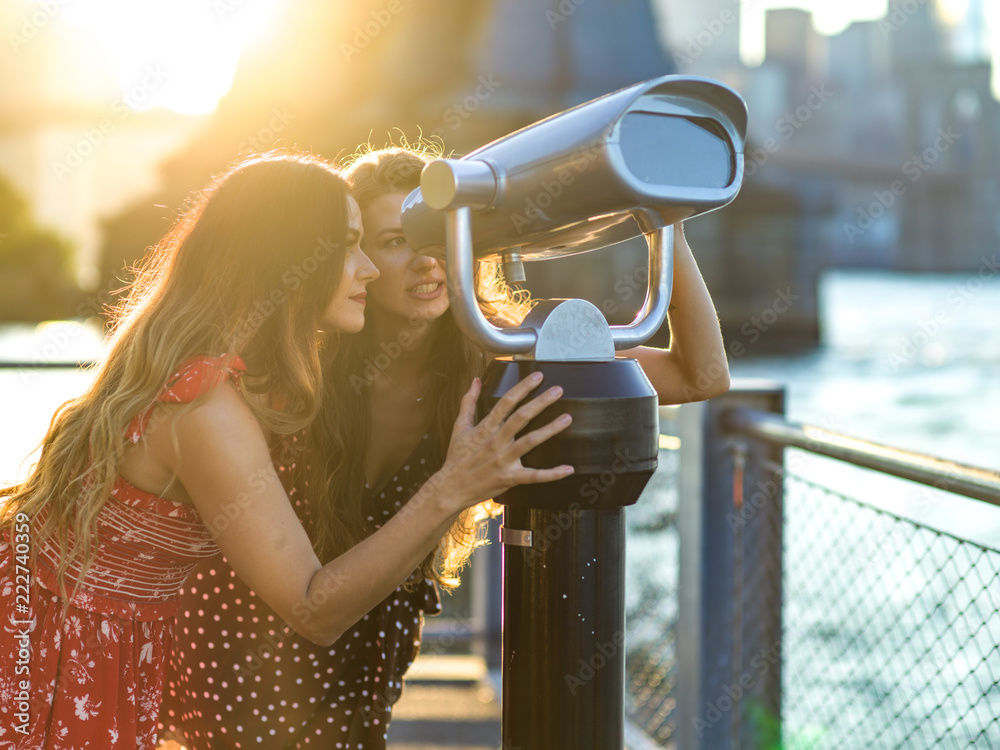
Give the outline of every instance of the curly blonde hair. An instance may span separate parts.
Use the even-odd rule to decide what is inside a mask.
[[[370,436],[369,388],[358,390],[352,382],[360,365],[377,353],[370,320],[378,313],[370,308],[364,332],[346,339],[324,362],[331,405],[313,425],[309,442],[315,449],[310,484],[322,488],[316,496],[324,498],[321,512],[314,511],[312,534],[318,552],[329,557],[345,552],[372,532],[362,507],[364,452]],[[429,365],[434,376],[429,394],[434,418],[429,432],[433,448],[432,466],[441,466],[445,457],[461,398],[474,377],[482,374],[492,355],[463,336],[449,309],[439,321]],[[364,148],[353,156],[344,173],[363,212],[369,202],[387,193],[408,192],[419,186],[420,173],[427,162],[442,155],[435,146],[424,143],[379,149]],[[458,584],[460,571],[481,539],[482,521],[498,511],[491,501],[466,510],[416,572],[448,589]],[[475,271],[476,288],[483,313],[499,325],[517,325],[531,307],[526,293],[512,291],[505,283],[498,262],[479,262]]]

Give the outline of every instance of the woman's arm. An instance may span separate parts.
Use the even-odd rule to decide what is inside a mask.
[[[172,467],[235,572],[298,633],[320,645],[329,645],[406,579],[438,543],[462,510],[518,484],[551,481],[571,474],[569,466],[543,470],[526,469],[519,463],[522,455],[570,424],[563,417],[515,441],[516,432],[562,394],[554,388],[514,410],[517,405],[539,382],[526,379],[513,388],[480,424],[472,424],[479,382],[465,395],[445,464],[388,523],[357,546],[325,565],[320,562],[276,475],[263,433],[248,407],[229,384],[215,389],[200,405],[176,418],[177,449]]]
[[[671,302],[667,318],[671,336],[670,349],[640,347],[619,352],[624,356],[636,359],[655,388],[661,405],[683,403],[708,399],[728,391],[730,384],[728,364],[718,319],[714,304],[684,236],[682,225],[678,222],[674,227],[674,270]]]

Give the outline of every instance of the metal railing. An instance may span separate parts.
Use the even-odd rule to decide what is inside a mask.
[[[85,369],[96,365],[97,361],[57,361],[35,360],[0,360],[0,370],[26,370],[45,369],[66,370]]]
[[[785,447],[798,448],[874,470],[1000,506],[1000,474],[981,468],[888,446],[832,432],[824,428],[787,422],[779,415],[759,410],[736,408],[726,413],[724,419],[725,427],[732,432]]]
[[[924,522],[927,509],[969,502],[1000,527],[1000,476],[997,472],[869,442],[818,427],[789,423],[783,418],[784,393],[778,384],[748,383],[711,402],[680,407],[677,431],[681,439],[677,495],[670,522],[658,531],[665,541],[675,536],[679,556],[672,582],[657,593],[673,603],[659,608],[675,615],[660,620],[660,639],[646,636],[650,623],[638,619],[629,656],[631,717],[663,748],[881,748],[1000,747],[1000,551],[980,534],[958,534]],[[898,512],[916,488],[916,512]]]

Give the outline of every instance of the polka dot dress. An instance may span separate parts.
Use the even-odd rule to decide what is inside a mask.
[[[160,739],[172,739],[192,750],[228,748],[348,748],[360,750],[384,749],[392,707],[401,694],[403,676],[418,653],[423,613],[437,614],[441,607],[434,584],[422,579],[396,589],[329,648],[319,646],[296,634],[236,576],[220,556],[200,566],[189,582],[177,617],[176,644],[160,714]],[[368,519],[376,529],[400,509],[429,476],[427,468],[430,442],[426,436],[394,478],[376,492],[365,486]],[[306,524],[310,510],[293,490],[291,497]]]

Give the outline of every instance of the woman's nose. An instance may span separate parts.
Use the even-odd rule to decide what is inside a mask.
[[[429,255],[417,254],[413,264],[419,271],[425,271],[434,269],[438,264],[437,259]]]
[[[369,282],[376,280],[379,277],[380,273],[378,269],[366,254],[362,250],[363,261],[360,265],[358,277]]]

